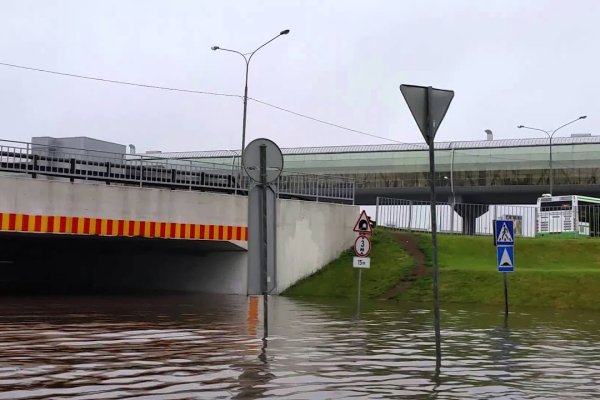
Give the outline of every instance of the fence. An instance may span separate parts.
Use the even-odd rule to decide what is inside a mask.
[[[445,233],[476,235],[493,235],[493,220],[498,219],[508,219],[514,221],[515,235],[522,237],[535,237],[537,230],[537,207],[533,205],[502,205],[458,204],[438,203],[436,207],[438,232]],[[378,225],[398,229],[429,232],[431,227],[430,203],[378,197],[376,211],[376,220]]]
[[[560,205],[549,205],[542,203],[539,208],[535,205],[507,205],[459,204],[438,203],[436,207],[438,231],[444,233],[475,235],[492,235],[494,227],[493,222],[496,219],[512,220],[514,224],[515,237],[533,237],[541,235],[552,235],[600,237],[600,204],[574,204],[572,200],[563,200]],[[376,222],[381,226],[412,231],[430,231],[431,224],[430,203],[378,197],[376,208]]]
[[[237,194],[246,194],[251,181],[241,169],[233,164],[229,165],[192,160],[169,159],[145,155],[129,155],[93,150],[81,149],[5,140],[0,140],[0,171],[28,174],[36,178],[39,174],[50,179],[67,178],[71,181],[97,181],[149,187],[163,187],[196,190],[216,191]],[[355,191],[354,180],[342,177],[322,175],[293,174],[283,172],[274,185],[279,196],[321,201],[354,203]]]

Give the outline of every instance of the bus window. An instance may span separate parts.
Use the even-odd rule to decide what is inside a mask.
[[[549,202],[541,202],[540,207],[540,212],[556,211],[560,211],[571,210],[572,208],[572,202],[570,201],[553,201]]]

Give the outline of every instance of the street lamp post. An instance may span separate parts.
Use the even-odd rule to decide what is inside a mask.
[[[553,166],[552,141],[555,134],[561,129],[573,123],[583,119],[587,118],[587,115],[583,115],[574,120],[571,121],[553,130],[545,130],[533,127],[526,126],[522,125],[518,125],[517,128],[522,129],[527,129],[539,131],[544,133],[548,136],[549,140],[549,170],[550,178],[549,180],[550,192],[551,196],[553,193],[553,183],[554,179]]]
[[[250,53],[242,53],[238,51],[230,49],[223,48],[216,46],[211,47],[212,51],[220,50],[234,53],[238,54],[244,58],[246,66],[245,75],[245,84],[243,104],[244,104],[243,111],[242,143],[241,154],[243,156],[244,149],[245,145],[246,127],[247,106],[248,96],[248,82],[249,64],[253,56],[256,52],[270,43],[279,37],[283,35],[287,35],[291,30],[287,29],[280,32],[279,34],[263,44]]]

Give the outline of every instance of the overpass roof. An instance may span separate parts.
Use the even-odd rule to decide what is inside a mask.
[[[367,145],[330,146],[314,147],[282,148],[282,154],[287,155],[336,154],[353,153],[374,153],[408,151],[423,151],[428,149],[425,143],[395,143],[393,144]],[[440,150],[447,150],[486,149],[501,148],[506,149],[522,147],[531,147],[548,146],[549,142],[548,138],[526,138],[520,139],[483,140],[475,141],[451,141],[435,143],[435,149]],[[202,151],[150,153],[153,157],[175,159],[231,158],[240,154],[240,150],[218,150],[214,151]],[[600,136],[578,136],[576,137],[557,137],[553,139],[553,146],[568,145],[600,144]]]

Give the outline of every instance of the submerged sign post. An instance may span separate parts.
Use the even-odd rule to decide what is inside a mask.
[[[268,337],[268,296],[275,272],[275,242],[274,237],[275,193],[271,185],[280,175],[283,168],[283,158],[280,148],[269,139],[261,138],[252,141],[244,150],[242,160],[243,168],[253,183],[248,193],[248,223],[250,231],[248,246],[248,286],[250,294],[263,293],[263,315],[264,337]]]
[[[429,161],[430,171],[429,176],[431,197],[430,210],[431,215],[432,249],[434,308],[435,341],[436,347],[436,372],[440,372],[441,364],[441,344],[440,321],[440,313],[438,287],[438,280],[437,241],[436,237],[437,229],[435,182],[434,138],[454,96],[454,91],[438,89],[431,87],[408,85],[400,85],[400,90],[429,148]]]
[[[496,249],[497,271],[503,273],[503,280],[505,304],[505,317],[508,317],[508,296],[506,272],[514,272],[514,262],[515,258],[514,247],[514,224],[512,220],[494,220],[494,242]]]
[[[357,316],[360,314],[361,294],[361,287],[362,269],[370,269],[370,260],[369,256],[371,251],[372,244],[369,236],[372,234],[372,227],[368,217],[365,211],[362,211],[354,227],[353,231],[359,234],[355,241],[354,248],[355,256],[353,259],[353,267],[359,269],[358,274],[357,312]]]

